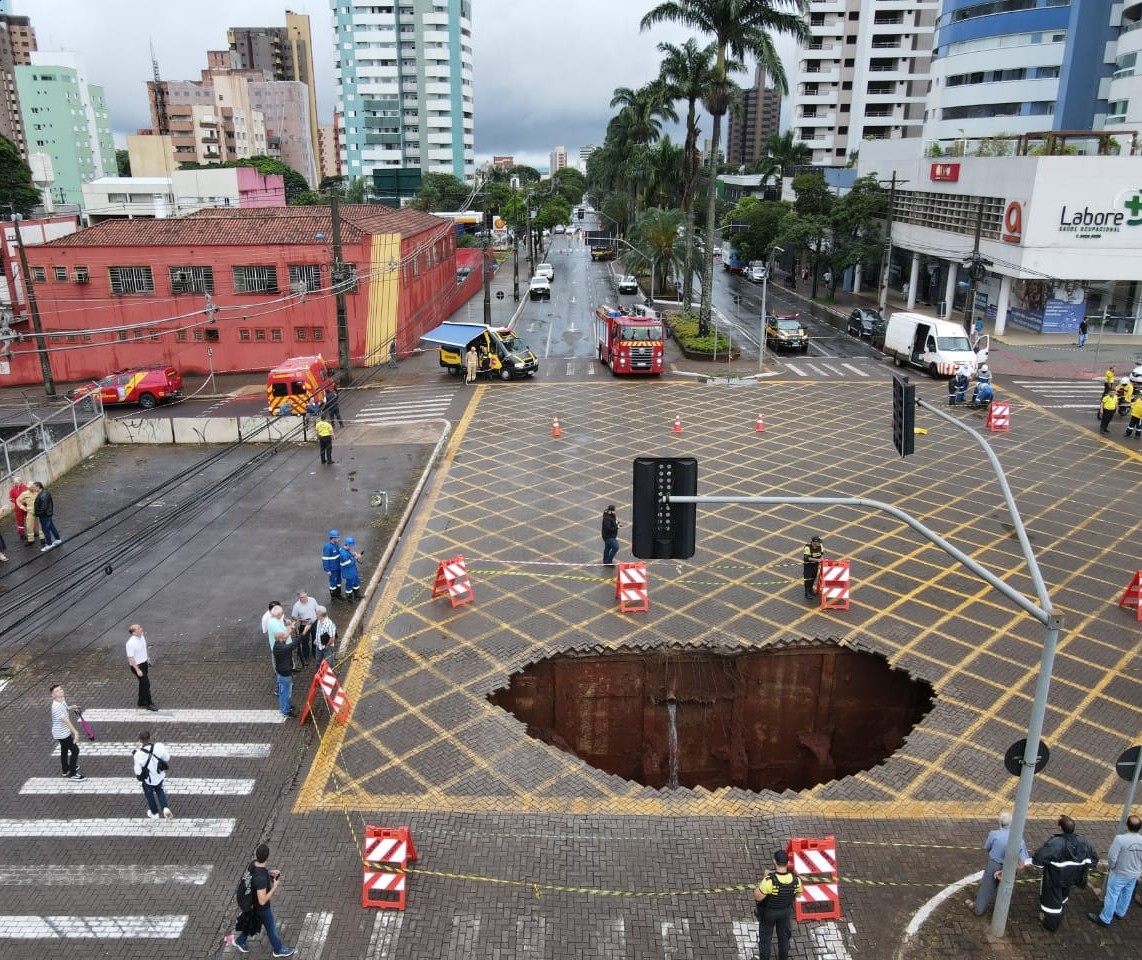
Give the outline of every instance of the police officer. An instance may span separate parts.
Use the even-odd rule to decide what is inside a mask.
[[[773,855],[774,871],[766,870],[754,891],[755,909],[759,925],[759,960],[769,960],[773,932],[776,927],[778,947],[778,960],[788,960],[792,928],[791,922],[794,903],[802,888],[800,880],[789,869],[788,856],[784,850],[777,850]]]
[[[803,574],[805,597],[810,600],[818,594],[815,586],[818,576],[821,559],[823,555],[823,546],[819,536],[814,536],[803,548]]]
[[[323,548],[322,557],[322,568],[328,575],[329,592],[331,601],[338,599],[341,591],[342,574],[341,569],[341,546],[339,542],[340,536],[339,531],[335,529],[328,532],[329,539]]]
[[[346,600],[359,600],[360,576],[357,561],[362,558],[363,553],[355,550],[355,538],[347,537],[344,542],[344,546],[340,550],[339,561],[344,592]]]

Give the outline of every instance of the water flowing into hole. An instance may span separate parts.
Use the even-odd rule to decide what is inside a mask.
[[[677,701],[672,697],[667,700],[668,728],[668,748],[669,752],[667,789],[677,790],[679,786],[679,760],[678,739],[676,718],[677,708]]]

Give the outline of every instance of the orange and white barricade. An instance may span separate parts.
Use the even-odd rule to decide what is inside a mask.
[[[1121,608],[1123,606],[1136,608],[1138,620],[1142,620],[1142,570],[1138,570],[1134,575],[1131,582],[1128,586],[1120,599],[1118,606]]]
[[[1010,432],[1010,403],[992,401],[989,406],[986,424],[987,429],[994,432]]]
[[[648,586],[645,562],[619,563],[615,587],[615,596],[620,602],[620,612],[648,612]]]
[[[823,558],[820,563],[820,571],[819,592],[821,609],[850,610],[850,577],[849,560],[832,560]]]
[[[835,920],[840,918],[839,890],[835,836],[829,835],[822,839],[796,838],[790,840],[786,849],[792,871],[798,876],[802,885],[802,892],[795,901],[795,917],[798,922],[810,920]]]
[[[315,692],[320,688],[334,718],[342,725],[346,723],[351,707],[350,703],[333,670],[323,660],[314,677],[303,709],[299,719],[300,724],[304,725],[310,713]]]
[[[469,577],[463,556],[458,556],[439,562],[432,594],[433,598],[445,593],[449,597],[452,607],[456,607],[474,600]]]
[[[417,860],[417,854],[407,827],[384,828],[367,825],[366,829],[363,870],[362,906],[404,911],[406,905],[407,883],[407,863]]]

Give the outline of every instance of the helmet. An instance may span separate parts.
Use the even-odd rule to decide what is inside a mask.
[[[340,537],[339,531],[335,529],[330,530],[328,535],[330,539],[335,539]]]
[[[352,537],[347,537],[344,542],[346,546],[355,546],[355,539]]]
[[[1119,382],[1121,385],[1125,385],[1129,382],[1129,378],[1124,376],[1124,377],[1120,378]]]

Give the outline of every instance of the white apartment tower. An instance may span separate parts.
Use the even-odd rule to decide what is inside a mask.
[[[793,137],[813,149],[813,164],[842,167],[865,139],[890,139],[921,136],[923,128],[925,99],[936,23],[940,5],[936,0],[811,0],[809,15],[810,40],[798,47],[794,89],[791,97]]]
[[[549,154],[549,171],[552,175],[558,170],[568,167],[568,155],[565,147],[561,145],[554,148]]]
[[[374,170],[418,170],[424,173],[447,173],[466,180],[475,175],[472,89],[471,0],[389,0],[384,4],[354,0],[331,0],[336,41],[337,105],[343,175],[371,178]]]

